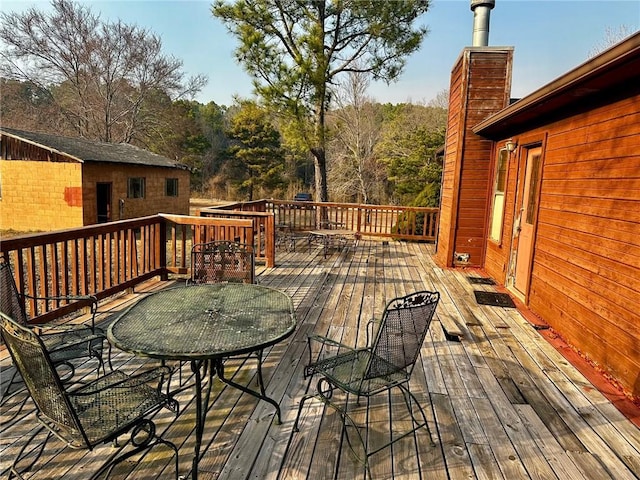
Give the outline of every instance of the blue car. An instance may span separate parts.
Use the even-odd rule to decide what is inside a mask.
[[[312,197],[310,193],[297,193],[294,197],[294,201],[312,201]]]

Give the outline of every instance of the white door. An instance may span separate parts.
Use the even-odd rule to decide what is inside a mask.
[[[528,289],[531,273],[536,216],[538,207],[541,158],[541,147],[536,147],[527,151],[526,160],[526,172],[524,181],[520,187],[519,222],[517,233],[517,241],[513,243],[516,250],[515,254],[514,285],[517,291],[526,296]]]

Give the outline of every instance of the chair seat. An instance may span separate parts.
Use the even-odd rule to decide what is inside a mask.
[[[97,444],[113,437],[114,432],[123,431],[138,419],[167,402],[166,395],[135,377],[131,377],[119,371],[114,371],[96,381],[69,394],[69,399],[78,416],[90,443]],[[82,448],[85,444],[76,432],[59,432],[72,447]]]
[[[117,370],[72,390],[66,389],[43,340],[34,330],[19,324],[0,311],[0,333],[36,407],[36,416],[48,433],[44,441],[36,447],[29,444],[37,438],[41,429],[36,429],[20,449],[10,469],[9,478],[24,478],[22,473],[31,470],[44,452],[48,441],[53,435],[73,448],[92,450],[97,444],[117,439],[123,433],[130,432],[131,451],[113,456],[109,454],[109,459],[91,478],[101,478],[105,472],[108,476],[115,465],[160,443],[170,447],[175,454],[177,480],[179,467],[178,450],[175,444],[159,437],[156,433],[156,426],[148,415],[165,407],[177,413],[179,403],[168,395],[171,369],[164,365],[132,375]],[[167,394],[160,391],[165,380]],[[19,467],[20,463],[29,463],[23,468]]]
[[[406,370],[398,368],[381,358],[372,354],[371,349],[358,349],[321,360],[307,367],[306,375],[309,376],[316,373],[322,375],[329,381],[345,391],[362,396],[370,396],[405,382],[409,381],[409,375]]]
[[[62,330],[52,329],[40,335],[48,351],[53,362],[56,363],[77,358],[86,357],[92,351],[97,353],[101,352],[105,336],[104,331],[96,327],[95,332],[89,327],[74,327],[76,328]]]

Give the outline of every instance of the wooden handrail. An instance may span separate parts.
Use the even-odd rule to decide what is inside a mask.
[[[20,291],[35,297],[79,295],[94,295],[100,299],[128,289],[154,276],[165,278],[170,274],[189,274],[191,246],[195,243],[203,243],[215,240],[230,240],[253,245],[257,260],[263,260],[268,267],[275,266],[275,225],[286,223],[295,230],[312,230],[316,228],[316,219],[320,218],[354,231],[360,236],[387,237],[401,239],[434,241],[437,233],[438,212],[437,208],[262,200],[227,205],[222,208],[201,209],[200,216],[162,214],[46,233],[31,234],[5,239],[0,244],[0,256],[12,264],[17,286]],[[34,323],[42,323],[85,307],[83,302],[40,301],[30,301],[26,308]]]
[[[355,231],[359,236],[384,237],[407,240],[432,241],[436,240],[439,215],[439,208],[417,207],[324,202],[305,202],[270,200],[266,210],[274,212],[276,224],[286,224],[295,230],[312,230],[319,227],[318,220],[327,223],[340,225],[345,228]]]
[[[193,240],[246,240],[254,238],[253,220],[247,219],[221,219],[162,214],[146,217],[47,233],[26,235],[3,240],[0,244],[0,254],[5,261],[11,262],[19,291],[34,297],[80,295],[93,295],[100,299],[128,289],[154,276],[166,278],[169,273],[188,274],[190,266],[190,251]],[[42,323],[85,307],[82,302],[68,303],[40,300],[30,302],[26,307],[33,323]]]
[[[248,205],[253,208],[247,209],[247,203],[228,204],[225,208],[212,207],[202,208],[197,211],[199,216],[211,218],[227,218],[250,219],[254,224],[254,239],[252,243],[254,247],[255,257],[257,261],[264,261],[267,267],[271,267],[275,266],[275,217],[273,212],[265,212],[266,202],[252,202]],[[235,211],[230,209],[235,207]]]

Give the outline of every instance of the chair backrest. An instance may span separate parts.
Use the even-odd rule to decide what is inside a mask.
[[[59,376],[40,337],[31,329],[23,327],[4,314],[0,312],[0,332],[11,355],[13,363],[21,375],[28,391],[37,407],[39,419],[48,425],[55,427],[56,434],[69,443],[77,446],[82,445],[90,448],[89,442],[77,416],[66,394]]]
[[[393,299],[386,306],[380,326],[371,347],[372,359],[365,373],[365,378],[373,378],[400,371],[405,370],[409,377],[417,359],[437,306],[440,296],[438,292],[420,291],[406,296]]]
[[[18,323],[22,325],[27,325],[28,318],[24,306],[22,296],[19,294],[12,271],[10,263],[4,260],[0,260],[0,311],[5,314]]]
[[[192,247],[191,256],[191,276],[190,283],[198,284],[227,282],[248,283],[254,283],[255,269],[253,247],[249,245],[228,241],[216,241],[207,243],[197,244]]]

